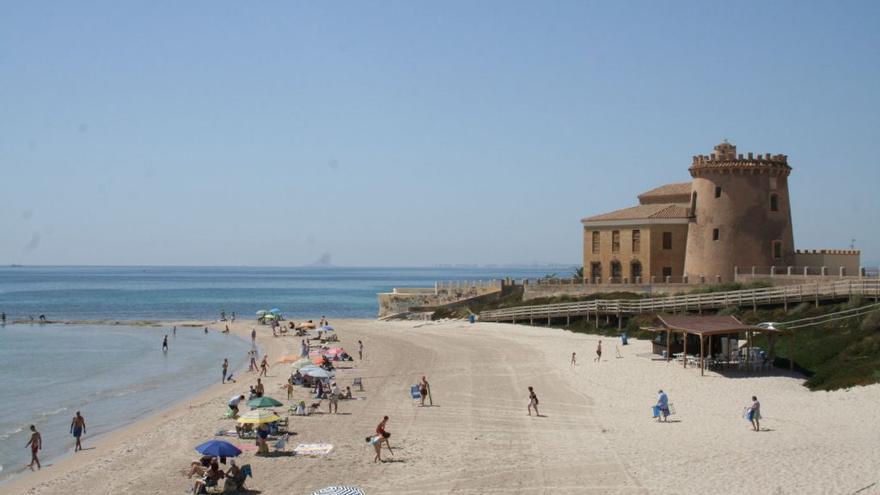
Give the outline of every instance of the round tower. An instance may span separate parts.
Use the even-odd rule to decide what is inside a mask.
[[[741,273],[751,273],[751,267],[790,266],[794,264],[794,245],[787,179],[791,171],[786,155],[737,155],[735,146],[725,141],[715,147],[713,154],[694,156],[690,172],[693,178],[685,262],[685,273],[693,282],[703,276],[712,281],[720,275],[723,281],[733,281],[735,267],[739,267]]]

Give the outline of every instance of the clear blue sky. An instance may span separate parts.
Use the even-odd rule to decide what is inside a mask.
[[[727,138],[743,152],[787,153],[794,168],[790,183],[798,248],[847,247],[854,237],[865,261],[880,261],[880,2],[386,2],[107,2],[5,2],[0,9],[0,264],[82,264],[303,265],[326,255],[337,265],[429,265],[441,263],[579,262],[582,244],[580,218],[633,204],[636,194],[660,184],[688,180],[689,159]]]

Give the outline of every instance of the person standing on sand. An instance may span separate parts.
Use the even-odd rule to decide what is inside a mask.
[[[263,397],[264,393],[264,386],[262,383],[260,377],[259,379],[258,377],[256,387],[255,385],[254,390],[256,397]]]
[[[598,343],[596,351],[596,355],[597,355],[594,361],[595,362],[599,362],[601,361],[602,347],[602,343],[601,338],[598,342]]]
[[[25,445],[31,448],[31,456],[32,454],[31,462],[28,466],[33,472],[33,465],[36,463],[38,471],[41,467],[40,462],[38,458],[38,451],[42,449],[42,439],[40,433],[36,430],[35,425],[30,425],[30,429],[32,433],[29,442]]]
[[[528,413],[530,417],[532,408],[535,410],[536,416],[539,416],[538,407],[539,402],[537,397],[534,391],[532,386],[528,386],[529,396]]]
[[[82,435],[86,434],[86,426],[84,418],[78,410],[75,416],[72,420],[70,428],[70,433],[76,438],[75,452],[82,450],[81,439]]]
[[[667,395],[661,388],[658,392],[658,397],[656,405],[658,408],[660,413],[657,417],[657,422],[661,421],[666,422],[668,417],[670,413],[668,399]]]
[[[255,328],[252,328],[251,337],[252,339],[252,343],[255,343],[256,336],[256,332]]]
[[[340,390],[337,384],[334,382],[331,387],[329,395],[328,413],[338,413],[338,401],[340,397]]]
[[[261,370],[259,375],[257,376],[267,376],[267,372],[269,367],[268,362],[268,355],[264,355],[264,356],[261,362],[260,367]]]
[[[173,336],[176,337],[176,330],[177,330],[176,326],[173,326]]]
[[[359,360],[363,360],[363,352],[364,346],[361,340],[358,340],[358,348]]]
[[[760,421],[761,417],[760,408],[760,403],[756,396],[752,396],[752,404],[747,407],[747,416],[751,423],[753,427],[754,431],[760,431]]]
[[[228,359],[224,358],[224,360],[222,366],[222,382],[220,383],[225,383],[226,381],[227,374],[228,368]]]
[[[426,376],[422,376],[421,382],[420,383],[419,388],[421,399],[421,406],[425,406],[424,405],[426,397],[429,399],[429,403],[432,407],[433,405],[432,399],[431,395],[430,386],[427,380],[426,381]]]
[[[166,334],[163,339],[162,347],[162,351],[165,352],[169,351],[168,350],[168,341],[167,334]]]
[[[572,352],[570,364],[570,366],[574,366],[577,364],[576,361],[576,352]]]

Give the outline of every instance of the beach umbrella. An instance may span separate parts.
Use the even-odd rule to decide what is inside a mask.
[[[222,440],[211,440],[199,445],[195,449],[198,453],[215,457],[235,457],[241,454],[241,450],[232,444]]]
[[[303,374],[316,378],[330,378],[332,375],[327,371],[321,368],[309,368],[304,371]]]
[[[262,396],[248,401],[248,406],[252,408],[259,408],[276,407],[283,406],[283,404],[277,400],[273,398],[266,396]]]
[[[337,348],[332,348],[325,351],[324,354],[330,356],[338,356],[346,352],[343,348],[339,347],[335,347]]]
[[[350,486],[329,486],[314,492],[310,495],[366,495],[362,489],[356,487]]]
[[[263,316],[267,314],[267,311],[263,310],[261,310],[256,312],[256,316]]]
[[[274,314],[280,314],[281,312],[282,311],[278,308],[273,308],[268,311],[268,312]]]
[[[266,314],[262,317],[265,319],[275,319],[276,317],[275,315],[271,314]]]
[[[243,414],[236,420],[240,423],[257,424],[271,423],[279,420],[282,419],[272,411],[264,409],[255,409]]]
[[[306,358],[301,358],[291,364],[294,369],[301,369],[307,366],[314,366],[310,359]]]

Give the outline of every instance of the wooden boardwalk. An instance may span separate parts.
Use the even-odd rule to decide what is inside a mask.
[[[685,294],[636,299],[601,300],[597,299],[579,302],[515,307],[480,312],[481,321],[525,323],[564,318],[569,321],[571,317],[585,317],[614,316],[620,321],[621,317],[650,313],[660,313],[699,312],[732,306],[756,308],[765,305],[788,305],[793,303],[808,302],[818,304],[823,301],[846,300],[858,294],[868,299],[880,300],[880,280],[862,278],[817,282],[798,285],[697,294]]]

